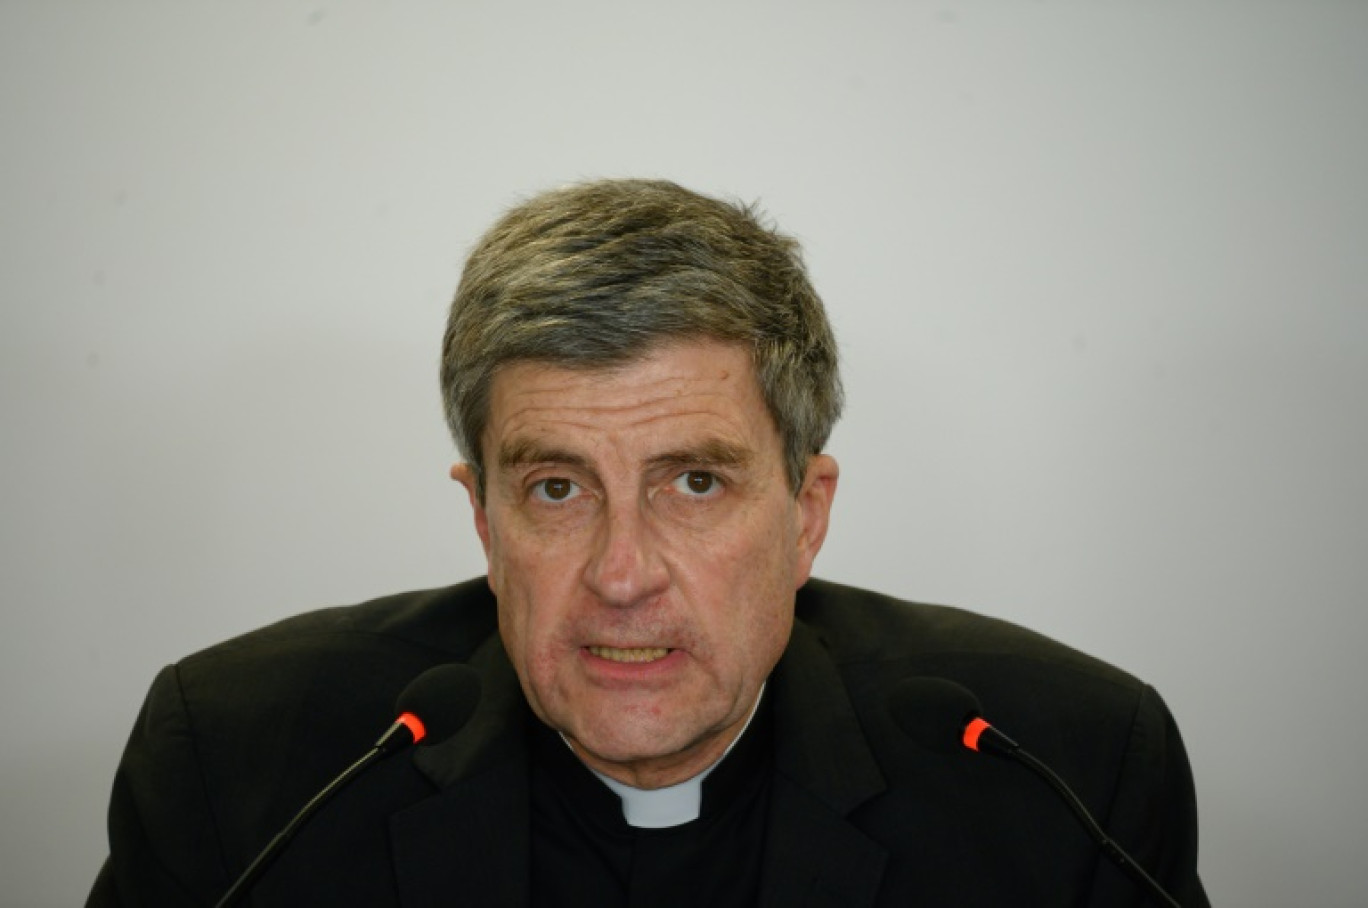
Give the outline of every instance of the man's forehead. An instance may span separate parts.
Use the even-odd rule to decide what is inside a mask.
[[[742,452],[768,446],[765,430],[774,431],[746,351],[737,345],[706,342],[664,348],[629,363],[602,368],[574,368],[539,362],[518,362],[502,368],[494,380],[484,442],[493,463],[574,462],[587,458],[595,444],[613,438],[652,441],[654,450],[637,452],[642,458],[665,459],[688,452],[691,460],[703,459],[721,464],[748,460]]]
[[[691,442],[649,453],[643,458],[647,466],[664,467],[747,467],[755,461],[757,452],[750,447],[724,438],[705,436]],[[592,456],[575,446],[568,446],[555,442],[515,436],[502,441],[497,452],[496,462],[500,468],[513,468],[550,463],[592,468]]]
[[[494,374],[494,382],[511,375],[514,382],[541,375],[572,375],[588,382],[611,382],[622,377],[651,371],[653,367],[664,372],[678,372],[681,368],[702,377],[726,379],[748,377],[755,378],[750,347],[742,343],[705,337],[687,337],[649,344],[634,355],[602,362],[560,360],[553,357],[514,359],[500,364]]]
[[[522,409],[554,411],[558,408],[615,411],[693,396],[708,402],[704,405],[725,409],[729,406],[744,407],[762,401],[750,356],[740,345],[700,340],[656,348],[631,361],[594,366],[571,365],[533,360],[514,361],[498,368],[491,385],[490,422],[518,413]]]

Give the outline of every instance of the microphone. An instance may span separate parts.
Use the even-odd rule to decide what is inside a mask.
[[[399,749],[408,744],[434,744],[457,733],[472,717],[481,695],[479,678],[474,669],[463,663],[447,663],[430,669],[421,674],[402,691],[396,702],[397,719],[373,746],[387,750]],[[406,741],[400,729],[409,730],[410,738]]]
[[[889,707],[893,718],[903,732],[927,749],[944,753],[956,752],[963,748],[1015,760],[1042,778],[1064,801],[1107,857],[1159,902],[1172,908],[1182,908],[1124,849],[1107,835],[1077,796],[1056,773],[982,718],[982,708],[974,694],[966,688],[947,679],[934,677],[912,677],[897,683],[889,694]]]
[[[334,795],[375,762],[412,744],[438,742],[456,733],[469,721],[479,701],[481,684],[474,670],[462,663],[448,663],[429,669],[411,682],[398,697],[396,707],[398,716],[367,753],[352,764],[315,795],[267,845],[216,904],[215,908],[227,908],[245,895],[303,825]]]

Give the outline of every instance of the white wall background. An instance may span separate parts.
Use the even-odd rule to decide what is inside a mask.
[[[832,444],[845,470],[822,574],[914,598],[962,604],[1029,624],[1125,666],[1161,688],[1184,726],[1200,789],[1203,876],[1220,905],[1364,905],[1368,794],[1362,777],[1368,568],[1368,4],[1344,2],[648,3],[0,2],[0,729],[0,904],[42,907],[79,903],[103,856],[105,796],[124,739],[155,668],[192,650],[298,610],[467,577],[482,569],[462,493],[444,477],[452,452],[441,425],[434,370],[443,313],[465,251],[496,214],[525,193],[590,175],[663,175],[708,192],[755,198],[802,241],[844,346],[850,409]]]

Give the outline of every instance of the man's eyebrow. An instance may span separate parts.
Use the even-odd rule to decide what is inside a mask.
[[[718,439],[710,439],[697,445],[676,449],[651,457],[648,462],[651,467],[735,467],[744,468],[754,460],[753,452],[748,448]]]
[[[501,468],[525,466],[536,464],[561,464],[580,467],[586,467],[588,462],[583,456],[559,447],[548,446],[532,439],[513,439],[500,447],[498,455],[498,463]]]

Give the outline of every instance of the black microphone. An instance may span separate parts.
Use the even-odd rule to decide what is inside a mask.
[[[411,744],[438,742],[456,733],[467,723],[474,712],[480,696],[480,683],[475,671],[465,664],[449,663],[432,668],[420,675],[406,687],[397,700],[396,710],[398,717],[366,754],[346,769],[313,797],[267,845],[216,904],[216,908],[226,908],[242,898],[298,831],[326,801],[378,760]]]
[[[1089,834],[1109,858],[1158,901],[1173,908],[1180,908],[1179,904],[1102,829],[1078,797],[1056,773],[982,718],[982,709],[975,695],[965,687],[943,678],[915,677],[898,682],[890,693],[889,707],[894,720],[909,737],[926,748],[941,752],[955,752],[963,748],[1015,760],[1034,772],[1060,795]]]

